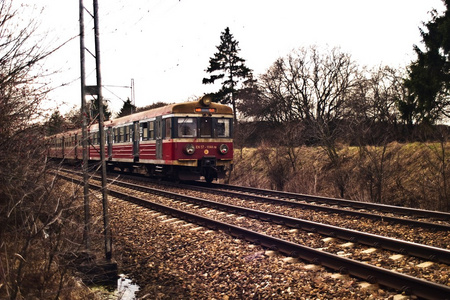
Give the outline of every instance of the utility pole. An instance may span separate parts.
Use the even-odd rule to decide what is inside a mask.
[[[81,105],[82,127],[82,153],[83,161],[82,166],[84,193],[84,209],[85,221],[83,234],[83,238],[85,245],[86,250],[90,252],[91,236],[91,230],[90,225],[91,221],[90,214],[89,183],[88,172],[88,157],[87,148],[88,144],[87,125],[87,118],[85,82],[85,56],[84,33],[84,9],[83,0],[79,0],[79,12],[80,34],[80,49],[81,93]]]
[[[102,177],[102,194],[103,214],[104,226],[105,248],[105,256],[108,261],[110,261],[112,257],[112,241],[109,220],[108,192],[107,187],[106,161],[105,156],[106,146],[105,148],[106,141],[104,127],[104,117],[103,104],[102,87],[100,63],[100,55],[98,9],[98,0],[93,0],[94,10],[94,21],[95,43],[96,72],[97,82],[97,93],[99,109],[99,122],[100,144],[101,169]]]
[[[96,283],[103,283],[107,282],[112,283],[117,282],[117,263],[112,261],[112,243],[111,232],[109,222],[108,199],[108,191],[106,185],[107,181],[106,174],[105,148],[106,141],[104,127],[104,116],[100,64],[100,57],[98,15],[98,4],[97,0],[93,0],[93,6],[94,14],[92,14],[84,7],[83,0],[79,0],[80,44],[81,99],[83,163],[84,204],[85,214],[85,222],[83,234],[87,255],[77,268],[84,276],[86,280]],[[105,261],[98,261],[95,256],[90,253],[91,243],[91,220],[90,211],[88,165],[88,138],[86,96],[90,95],[98,100],[99,112],[100,151],[101,161],[102,183],[102,197],[104,226],[105,248]],[[85,46],[84,15],[85,11],[94,18],[95,50],[95,56]],[[96,86],[86,86],[85,69],[85,51],[87,51],[95,58],[96,64]]]
[[[80,6],[80,49],[81,71],[82,112],[83,124],[82,134],[83,150],[83,175],[85,199],[85,239],[86,247],[89,251],[90,245],[90,206],[88,192],[89,194],[88,173],[88,147],[87,120],[86,97],[88,94],[96,98],[98,102],[99,116],[100,150],[102,181],[102,195],[103,215],[104,227],[105,249],[105,257],[108,262],[112,257],[112,241],[109,220],[108,193],[107,186],[106,163],[105,153],[106,149],[106,140],[104,126],[104,117],[101,74],[100,61],[99,27],[98,14],[98,0],[93,0],[93,15],[86,10],[83,4],[83,0],[79,0]],[[84,12],[85,10],[93,17],[94,21],[95,49],[95,54],[94,56],[96,64],[96,86],[86,86],[85,77],[85,57],[84,55],[86,50],[91,54],[93,53],[84,47]]]

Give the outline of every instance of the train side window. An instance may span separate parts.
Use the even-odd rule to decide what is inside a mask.
[[[113,133],[113,143],[117,143],[118,141],[118,128],[114,128],[112,129]]]
[[[119,143],[123,142],[124,140],[124,134],[125,130],[124,127],[120,127],[119,130]]]
[[[201,117],[200,120],[200,137],[212,137],[212,119],[209,117]]]
[[[123,126],[122,129],[123,131],[122,140],[120,141],[125,142],[126,142],[128,138],[128,126]]]
[[[133,125],[126,126],[128,127],[128,134],[129,134],[127,142],[129,142],[133,141],[133,131],[134,133]]]
[[[230,123],[230,119],[216,119],[215,126],[215,136],[219,138],[227,138],[231,136]]]
[[[177,123],[177,137],[196,137],[197,133],[196,135],[197,129],[196,118],[178,118]]]
[[[154,121],[150,121],[149,124],[149,139],[154,140],[155,138],[155,131],[154,129],[155,125],[154,127],[155,122]]]
[[[171,118],[167,118],[166,120],[165,118],[165,138],[169,139],[170,137],[171,139],[172,124],[172,120]]]
[[[140,123],[140,138],[141,136],[140,140],[143,141],[148,140],[148,122],[143,122],[145,123]]]

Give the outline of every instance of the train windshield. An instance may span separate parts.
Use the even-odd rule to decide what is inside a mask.
[[[206,138],[230,138],[232,134],[232,128],[231,119],[227,118],[223,118],[201,117],[198,118],[194,117],[181,117],[177,118],[176,125],[176,136],[180,138],[193,138],[197,137]]]
[[[197,135],[197,118],[178,118],[178,127],[177,129],[178,133],[178,137],[196,137]]]
[[[230,124],[231,124],[230,119],[216,119],[215,129],[216,135],[219,138],[227,138],[231,137],[231,128]]]

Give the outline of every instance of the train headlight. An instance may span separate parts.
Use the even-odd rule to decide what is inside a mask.
[[[184,149],[185,153],[189,155],[190,155],[194,154],[195,150],[195,146],[192,144],[187,144]]]
[[[205,106],[209,106],[211,104],[212,100],[212,96],[208,94],[208,95],[203,96],[201,99],[202,104]]]
[[[225,144],[221,144],[219,148],[220,153],[223,154],[227,154],[229,150],[229,147]]]

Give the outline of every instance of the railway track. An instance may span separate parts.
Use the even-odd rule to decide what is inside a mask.
[[[355,201],[343,199],[317,196],[302,194],[279,191],[240,186],[221,184],[206,184],[202,182],[193,182],[192,184],[204,190],[212,189],[233,192],[233,191],[250,195],[257,195],[279,199],[300,201],[308,203],[335,206],[342,208],[350,208],[355,210],[368,211],[376,211],[378,216],[382,213],[393,214],[405,217],[409,217],[422,218],[430,221],[443,221],[444,225],[450,224],[450,213],[426,210],[404,207],[383,204]]]
[[[390,237],[441,248],[450,249],[450,237],[448,234],[450,227],[441,221],[435,222],[411,219],[411,217],[405,221],[402,217],[389,217],[381,216],[372,213],[350,212],[333,207],[329,211],[327,207],[305,206],[288,200],[278,199],[266,196],[261,196],[241,195],[236,192],[228,193],[230,192],[217,191],[208,187],[193,187],[197,191],[195,195],[202,198],[207,198],[214,197],[218,198],[222,202],[232,204],[238,203],[240,206],[287,215],[299,219],[303,219],[336,226]],[[181,185],[165,182],[156,184],[159,186],[164,185],[164,189],[169,189],[178,193],[186,193],[193,194],[191,185]],[[148,182],[148,178],[141,178],[138,180],[144,180],[144,184],[152,186],[152,181]],[[132,181],[136,181],[137,177],[130,177]],[[216,193],[220,193],[222,197],[216,197]]]
[[[339,199],[313,196],[275,191],[271,190],[263,190],[252,188],[234,186],[220,185],[206,186],[201,183],[194,183],[194,188],[199,191],[219,193],[224,196],[262,202],[269,202],[278,205],[286,205],[295,208],[307,209],[312,210],[366,218],[374,220],[379,220],[435,230],[450,231],[450,213],[423,210],[379,204],[368,203]]]
[[[341,272],[349,274],[370,282],[374,282],[422,297],[432,299],[441,299],[444,293],[450,294],[450,288],[445,285],[421,279],[399,272],[404,263],[397,263],[396,271],[389,270],[393,266],[382,268],[383,264],[374,265],[345,257],[360,256],[369,257],[371,253],[377,253],[378,258],[388,255],[390,264],[395,259],[391,258],[397,255],[396,261],[405,256],[410,260],[414,256],[426,260],[415,265],[436,265],[447,268],[450,260],[449,250],[412,243],[331,226],[280,215],[207,200],[196,197],[188,196],[123,182],[115,181],[113,185],[121,187],[111,189],[110,193],[116,197],[125,198],[130,201],[203,226],[228,232],[233,235],[278,251],[286,255],[322,265]],[[137,190],[145,194],[151,193],[167,199],[172,198],[170,208],[165,202],[155,203],[143,198],[132,196]],[[315,236],[314,247],[305,246],[307,239],[311,239],[311,235]],[[384,250],[376,250],[380,248],[396,251],[404,254],[386,254]],[[359,248],[366,243],[371,247]],[[429,263],[427,259],[433,259],[436,263]],[[242,216],[251,216],[251,221]],[[343,244],[341,240],[352,241]],[[207,218],[214,214],[214,218]],[[242,215],[237,218],[236,214]]]

